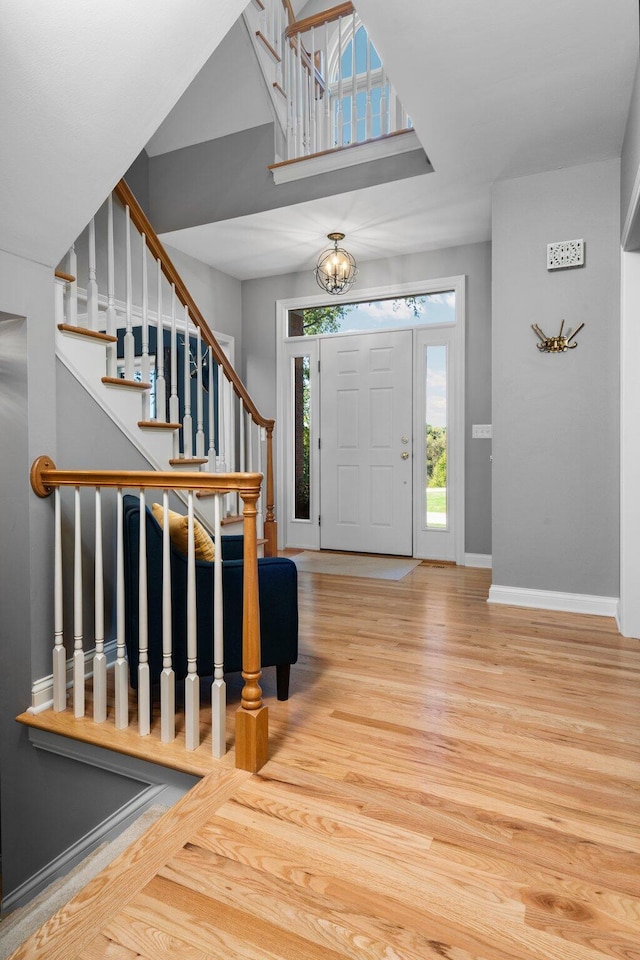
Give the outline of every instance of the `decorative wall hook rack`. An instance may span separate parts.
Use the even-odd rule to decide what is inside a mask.
[[[585,325],[583,321],[579,326],[573,330],[568,337],[563,335],[565,321],[562,319],[559,335],[548,338],[537,324],[531,324],[532,328],[539,340],[537,344],[538,349],[542,352],[554,353],[565,352],[569,349],[573,349],[578,346],[577,342],[570,343]]]

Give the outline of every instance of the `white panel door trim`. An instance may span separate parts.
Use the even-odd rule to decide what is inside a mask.
[[[275,441],[276,479],[276,519],[278,523],[278,545],[281,549],[287,546],[303,546],[308,549],[319,549],[319,528],[317,523],[306,523],[304,545],[289,537],[300,532],[300,525],[295,523],[296,531],[286,520],[294,514],[287,472],[292,459],[291,432],[287,425],[291,415],[288,409],[290,393],[289,370],[290,344],[297,343],[296,349],[302,353],[301,341],[318,343],[316,338],[287,337],[288,310],[330,305],[332,301],[325,293],[310,296],[275,300],[276,326],[276,424]],[[457,498],[460,520],[456,545],[456,563],[464,564],[464,428],[466,287],[466,276],[459,275],[446,277],[424,279],[410,282],[358,289],[350,294],[350,302],[368,302],[378,299],[437,293],[454,290],[456,297],[456,378],[459,401],[457,405],[461,429],[456,430],[461,448],[458,454],[458,461],[462,472],[460,477],[461,491]],[[446,325],[432,324],[430,330]],[[311,353],[310,344],[304,352]],[[312,477],[316,474],[312,464]]]

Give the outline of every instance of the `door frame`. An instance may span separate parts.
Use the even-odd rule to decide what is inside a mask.
[[[276,300],[276,360],[277,422],[279,426],[276,445],[276,502],[278,506],[278,545],[281,549],[288,545],[292,528],[296,530],[296,544],[305,549],[319,549],[319,482],[318,457],[312,457],[312,488],[310,521],[293,519],[293,499],[290,495],[291,485],[285,480],[292,468],[293,458],[291,443],[293,424],[288,384],[291,359],[295,352],[309,354],[311,358],[311,388],[317,392],[319,383],[317,361],[319,354],[317,337],[287,337],[288,312],[293,309],[302,309],[335,304],[326,294]],[[466,295],[466,275],[459,275],[360,289],[348,298],[350,303],[363,302],[450,291],[455,291],[455,323],[431,324],[413,328],[415,344],[416,332],[422,329],[454,328],[455,367],[453,371],[454,387],[451,397],[452,408],[450,421],[452,436],[450,446],[453,480],[451,487],[451,503],[455,510],[455,563],[464,565],[465,518],[465,365]],[[311,450],[317,449],[319,415],[316,404],[311,416]],[[414,463],[418,458],[417,428],[414,424]],[[417,493],[414,488],[414,513]],[[308,345],[305,350],[300,349],[305,341]]]

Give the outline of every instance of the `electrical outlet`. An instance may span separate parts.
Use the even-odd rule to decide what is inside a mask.
[[[492,439],[492,424],[472,424],[472,438],[485,438]]]

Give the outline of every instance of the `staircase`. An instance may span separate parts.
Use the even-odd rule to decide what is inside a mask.
[[[258,502],[257,530],[267,556],[277,553],[277,531],[274,514],[272,441],[274,422],[260,414],[232,365],[228,346],[221,345],[210,329],[128,186],[122,180],[66,256],[64,271],[57,271],[55,304],[58,357],[140,451],[155,470],[195,470],[213,473],[254,472],[266,474],[266,487]],[[228,494],[224,501],[222,522],[230,533],[241,521],[238,494]],[[214,507],[202,493],[195,508],[200,520],[212,529]]]

